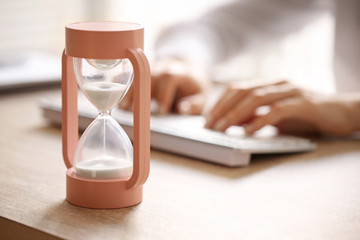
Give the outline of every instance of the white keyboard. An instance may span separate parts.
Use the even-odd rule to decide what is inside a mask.
[[[151,118],[151,147],[157,149],[198,159],[232,167],[243,166],[249,165],[252,154],[288,153],[310,151],[316,148],[316,144],[307,139],[291,136],[277,135],[274,127],[266,127],[259,131],[253,136],[246,136],[242,127],[231,127],[224,133],[214,131],[204,128],[205,119],[201,116],[185,116],[175,115],[159,116],[153,115]],[[84,130],[98,114],[94,107],[87,102],[79,101],[79,128]],[[61,123],[61,100],[55,101],[42,102],[42,107],[45,117],[56,123]],[[112,115],[120,124],[132,140],[132,129],[133,123],[132,113],[116,109],[114,109]]]
[[[277,135],[276,130],[272,127],[266,127],[253,136],[247,136],[242,127],[232,127],[227,130],[226,133],[218,132],[204,128],[205,120],[203,116],[187,116],[175,115],[159,116],[153,115],[151,118],[151,130],[161,133],[176,136],[180,138],[190,139],[203,142],[210,144],[222,146],[230,148],[241,149],[244,151],[249,151],[254,154],[281,153],[287,152],[306,151],[311,150],[315,148],[315,144],[308,139],[285,135]],[[119,110],[115,110],[113,115],[118,121],[122,121],[123,124],[132,125],[132,113]]]

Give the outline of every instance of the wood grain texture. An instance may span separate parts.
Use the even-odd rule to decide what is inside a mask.
[[[50,125],[42,118],[39,103],[41,99],[61,94],[58,89],[27,92],[4,94],[0,95],[0,214],[0,239],[7,239],[10,229],[17,229],[10,233],[19,239],[25,234],[40,239],[56,238],[71,239],[240,239],[359,239],[360,233],[360,141],[355,139],[326,139],[318,140],[319,146],[315,152],[300,154],[263,156],[255,157],[248,168],[229,168],[156,151],[151,151],[151,165],[149,178],[144,187],[144,202],[134,207],[112,210],[93,210],[72,206],[65,201],[65,166],[62,159],[60,129]]]

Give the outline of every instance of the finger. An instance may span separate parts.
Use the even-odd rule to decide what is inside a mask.
[[[189,96],[201,93],[205,94],[207,88],[208,87],[203,84],[199,83],[201,79],[194,79],[193,77],[184,75],[173,75],[173,77],[177,79],[178,85],[177,85],[179,97],[181,98],[182,97]]]
[[[175,99],[177,87],[177,83],[176,79],[171,76],[173,75],[165,74],[162,80],[158,82],[155,92],[155,99],[157,100],[159,107],[159,114],[165,114],[170,112]]]
[[[306,134],[310,134],[319,133],[318,129],[314,123],[312,123],[297,119],[293,118],[286,118],[274,124],[274,126],[278,129],[280,133],[293,134],[293,135]]]
[[[130,110],[132,109],[133,99],[133,85],[132,83],[129,89],[124,97],[119,104],[119,108],[126,110]],[[159,76],[151,76],[151,95],[153,98],[154,94],[154,89],[156,89],[156,87],[155,86],[158,81]]]
[[[222,96],[218,101],[206,118],[206,123],[205,127],[209,128],[213,128],[214,123],[216,123],[222,116],[236,105],[241,99],[245,97],[248,91],[246,90],[241,91],[243,90],[232,89],[231,87],[226,90]]]
[[[255,80],[248,81],[244,83],[240,82],[233,85],[237,87],[238,88],[242,88],[253,89],[265,87],[271,86],[275,86],[287,84],[291,84],[290,83],[288,80],[280,79],[273,79],[269,80],[265,79],[253,79]]]
[[[161,81],[162,78],[164,78],[163,74],[161,75],[153,75],[152,73],[151,78],[151,98],[155,98],[156,94],[157,87],[156,87],[159,81]]]
[[[133,101],[133,85],[132,83],[129,89],[124,97],[119,104],[119,107],[122,109],[127,110],[131,110]]]
[[[218,131],[223,131],[232,125],[241,124],[245,120],[249,118],[255,111],[258,107],[266,105],[271,105],[278,101],[291,97],[299,96],[300,91],[292,86],[287,84],[288,85],[269,86],[255,89],[246,95],[243,101],[239,103],[214,125],[214,129]]]
[[[248,124],[249,123],[253,121],[257,116],[255,113],[253,114],[248,118],[237,124],[238,125]]]
[[[279,81],[274,81],[270,82],[260,85],[255,85],[251,87],[244,87],[243,84],[234,84],[230,86],[219,100],[212,110],[207,116],[207,121],[205,127],[210,128],[214,128],[216,122],[228,112],[236,105],[245,98],[248,93],[255,90],[260,88],[264,88],[274,86],[285,85],[289,82],[285,80],[281,80]]]
[[[246,126],[245,130],[247,134],[252,134],[256,131],[267,125],[273,125],[275,126],[281,122],[287,119],[294,119],[298,121],[300,120],[304,121],[309,121],[308,116],[312,114],[306,114],[306,109],[304,109],[304,104],[302,100],[298,98],[291,98],[279,102],[271,107],[271,110],[266,114],[258,117]]]
[[[186,114],[190,115],[201,114],[204,106],[205,104],[205,95],[203,94],[195,94],[190,96],[184,97],[178,100],[176,106],[176,111],[181,114]]]

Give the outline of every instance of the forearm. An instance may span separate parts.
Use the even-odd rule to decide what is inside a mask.
[[[349,120],[353,131],[360,131],[360,92],[356,92],[358,93],[354,93],[344,98],[348,105],[350,109],[350,115]]]
[[[348,93],[331,95],[327,95],[324,99],[324,101],[314,101],[315,104],[317,104],[318,108],[317,116],[321,116],[319,119],[318,126],[326,132],[335,133],[335,135],[348,135],[360,130],[360,92],[355,92],[353,93]]]

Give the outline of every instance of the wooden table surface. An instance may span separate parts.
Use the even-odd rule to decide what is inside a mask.
[[[318,149],[312,153],[255,157],[248,168],[229,168],[153,150],[151,154],[151,167],[149,179],[144,186],[144,198],[142,203],[134,207],[112,210],[93,210],[73,206],[65,201],[65,166],[62,159],[61,146],[61,133],[59,128],[49,125],[43,117],[38,103],[41,99],[60,94],[58,89],[44,89],[15,93],[0,93],[0,239],[172,239],[360,239],[360,141],[355,139],[318,140]]]

